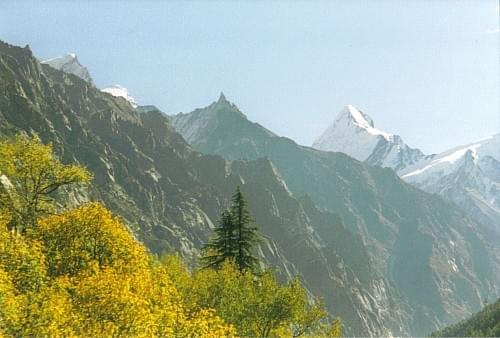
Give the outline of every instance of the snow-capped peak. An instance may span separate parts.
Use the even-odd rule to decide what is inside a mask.
[[[401,178],[409,183],[430,193],[438,193],[453,201],[470,215],[495,229],[500,231],[500,133],[470,144],[454,148],[437,155],[433,158],[425,160],[400,172]]]
[[[359,109],[352,105],[347,105],[344,110],[345,113],[354,120],[356,124],[363,128],[367,128],[374,127],[374,124],[372,118],[367,115],[361,112]],[[343,115],[342,112],[338,115]]]
[[[426,157],[420,150],[408,147],[398,135],[391,134],[376,128],[372,118],[353,105],[347,105],[338,115],[332,125],[328,127],[322,135],[314,142],[313,147],[321,150],[338,152],[342,152],[361,161],[365,161],[370,164],[393,168],[394,170],[398,171]]]
[[[388,140],[389,140],[394,136],[379,129],[375,128],[374,123],[371,117],[361,111],[353,105],[347,105],[343,112],[340,113],[337,121],[341,120],[345,115],[352,119],[357,126],[362,129],[366,130],[369,134],[382,136]]]
[[[100,90],[103,92],[111,94],[113,96],[117,97],[121,97],[125,99],[136,109],[138,105],[134,97],[132,97],[129,93],[128,89],[118,84],[113,86],[102,89]]]
[[[347,154],[361,161],[365,160],[371,155],[381,138],[388,140],[393,136],[376,128],[371,118],[353,105],[346,105],[340,112],[334,121],[314,143],[313,147],[320,150],[342,152]]]
[[[467,145],[458,147],[444,152],[436,156],[432,159],[425,161],[404,170],[401,174],[402,178],[410,180],[412,176],[428,175],[434,173],[439,173],[440,175],[444,175],[456,170],[460,160],[462,160],[467,157],[471,157],[477,165],[478,159],[488,156],[500,162],[500,134],[497,134]]]
[[[62,56],[41,61],[42,64],[46,64],[54,68],[65,72],[71,74],[75,75],[88,82],[92,84],[93,82],[88,71],[84,66],[79,63],[76,53],[69,53]]]

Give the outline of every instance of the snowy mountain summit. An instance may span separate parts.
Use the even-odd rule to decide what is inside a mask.
[[[427,157],[418,149],[411,148],[405,144],[400,136],[388,133],[376,128],[372,119],[367,115],[353,105],[348,105],[340,112],[335,120],[313,144],[314,148],[326,151],[342,152],[361,161],[364,161],[372,165],[378,165],[384,167],[388,167],[398,171],[414,164]]]
[[[470,216],[495,229],[500,231],[500,134],[467,145],[454,148],[437,155],[426,156],[418,149],[414,149],[405,144],[400,136],[385,132],[376,128],[372,119],[354,106],[350,105],[341,111],[334,122],[315,142],[312,146],[320,150],[341,152],[372,165],[377,165],[394,169],[403,180],[425,191],[438,194],[455,203]]]
[[[127,88],[124,87],[120,85],[115,85],[113,86],[101,89],[102,92],[108,93],[116,97],[121,97],[128,101],[134,108],[135,108],[139,107],[134,97],[131,96]]]
[[[93,84],[92,78],[91,78],[87,68],[80,64],[77,57],[75,53],[70,53],[63,56],[49,59],[41,61],[42,64],[47,64],[52,67],[70,74],[76,75],[77,76],[91,84]]]
[[[432,159],[425,160],[400,172],[401,178],[415,186],[432,193],[437,193],[446,197],[454,202],[470,215],[500,231],[500,133],[488,138],[443,152]]]

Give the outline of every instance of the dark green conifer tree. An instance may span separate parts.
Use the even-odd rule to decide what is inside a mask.
[[[235,262],[240,271],[247,269],[255,271],[258,266],[259,260],[254,256],[253,251],[254,246],[259,242],[259,237],[256,226],[254,226],[247,207],[247,203],[242,194],[239,186],[238,185],[236,192],[233,196],[232,201],[231,212],[234,226],[236,245],[236,251]]]
[[[260,237],[255,226],[254,226],[247,207],[247,203],[243,196],[238,186],[236,192],[232,198],[232,204],[230,209],[223,212],[217,227],[214,231],[216,235],[203,247],[204,255],[201,259],[204,268],[218,268],[227,260],[233,260],[240,271],[247,270],[256,271],[260,261],[254,256],[253,251],[254,247],[258,242]]]
[[[234,236],[234,227],[230,210],[225,210],[221,215],[218,226],[214,229],[215,236],[204,246],[203,250],[205,253],[202,259],[203,268],[218,268],[228,259],[233,259],[236,255],[236,242]]]

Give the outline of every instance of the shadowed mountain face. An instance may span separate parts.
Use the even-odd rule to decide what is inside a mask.
[[[167,118],[155,108],[136,110],[127,101],[102,92],[75,75],[68,74],[39,63],[28,48],[19,48],[0,42],[0,136],[9,136],[19,132],[31,134],[37,133],[46,142],[52,142],[56,153],[64,163],[79,163],[88,167],[94,174],[94,182],[89,188],[62,192],[59,197],[61,204],[72,204],[90,199],[99,200],[125,220],[138,239],[144,242],[152,252],[159,254],[174,250],[191,260],[196,256],[197,250],[206,240],[236,186],[240,185],[249,202],[251,212],[265,238],[258,251],[268,265],[276,266],[281,278],[287,278],[298,275],[311,293],[323,296],[331,313],[342,317],[347,334],[368,335],[408,334],[408,309],[391,284],[372,268],[372,262],[360,236],[347,229],[335,212],[318,210],[312,199],[305,196],[299,200],[295,198],[271,161],[253,153],[251,161],[228,161],[217,155],[204,155],[192,149],[171,126]],[[265,134],[261,138],[276,137],[261,127],[257,132]],[[247,121],[240,115],[236,121]]]
[[[236,107],[222,96],[218,101],[205,108],[171,117],[172,124],[194,148],[204,153],[221,155],[230,160],[243,159],[269,158],[282,176],[291,192],[296,196],[308,195],[314,203],[323,209],[339,214],[348,228],[360,235],[367,249],[374,269],[396,287],[397,291],[405,297],[411,309],[410,332],[414,335],[423,335],[446,323],[458,320],[478,309],[484,297],[494,298],[499,294],[500,270],[498,236],[468,218],[453,205],[436,196],[425,193],[403,182],[392,170],[369,166],[340,153],[325,152],[298,145],[289,139],[277,136],[257,124],[250,122]]]

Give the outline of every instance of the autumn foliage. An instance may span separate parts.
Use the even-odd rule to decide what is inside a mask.
[[[0,174],[2,178],[0,203],[0,336],[149,336],[196,336],[211,337],[244,335],[259,336],[281,335],[286,336],[313,335],[340,335],[340,325],[327,325],[325,310],[320,302],[309,304],[304,290],[297,280],[282,286],[269,271],[258,278],[248,271],[242,271],[229,262],[217,270],[206,269],[190,272],[181,259],[174,255],[158,259],[150,255],[145,247],[134,238],[122,221],[99,203],[89,203],[67,210],[56,208],[49,187],[63,186],[69,182],[85,182],[91,177],[82,167],[62,165],[37,138],[18,137],[15,141],[0,142]],[[20,144],[30,149],[29,156],[18,151]],[[39,164],[29,164],[30,159],[36,161],[38,156],[43,158]],[[33,199],[37,200],[38,207],[32,208]],[[43,176],[37,179],[33,171]]]

